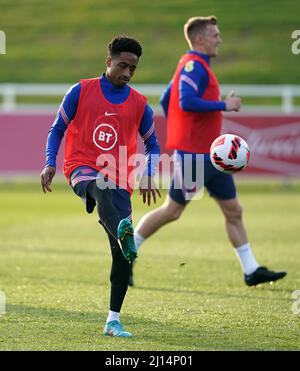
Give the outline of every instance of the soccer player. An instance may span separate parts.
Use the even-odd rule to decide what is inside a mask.
[[[248,240],[242,217],[242,209],[236,194],[236,190],[232,176],[220,172],[214,168],[210,161],[209,154],[211,144],[221,133],[222,111],[239,111],[241,102],[239,98],[230,93],[224,101],[220,101],[220,94],[218,82],[210,67],[211,58],[216,57],[221,40],[216,17],[191,17],[184,26],[184,35],[191,49],[180,59],[173,78],[161,99],[161,104],[167,119],[167,147],[175,151],[175,163],[179,164],[184,183],[185,173],[190,173],[185,166],[190,165],[193,175],[196,168],[196,157],[200,154],[204,156],[204,181],[195,187],[195,193],[203,184],[219,206],[225,218],[226,230],[229,239],[234,248],[243,270],[245,283],[250,286],[265,282],[275,281],[285,276],[286,272],[274,272],[259,265],[255,258]],[[147,237],[149,237],[162,226],[178,219],[185,209],[193,195],[193,190],[189,190],[187,198],[187,189],[183,187],[176,187],[176,171],[167,198],[162,206],[145,215],[141,220],[135,230],[135,242],[138,249]],[[188,155],[191,161],[184,161]]]
[[[131,222],[132,211],[130,197],[134,187],[132,176],[133,168],[130,162],[135,154],[138,134],[143,138],[147,159],[146,169],[140,180],[140,192],[144,201],[150,205],[152,199],[156,203],[156,194],[160,196],[153,179],[160,149],[154,128],[153,113],[144,96],[132,88],[128,84],[136,69],[143,49],[138,40],[125,36],[117,36],[108,44],[108,54],[106,60],[106,72],[100,77],[82,80],[71,88],[65,96],[54,123],[49,132],[46,151],[46,165],[41,175],[41,184],[43,192],[51,192],[51,183],[56,171],[56,158],[65,130],[66,135],[64,162],[64,173],[75,193],[84,200],[87,213],[92,213],[96,206],[100,222],[108,236],[112,254],[110,308],[103,335],[122,337],[131,337],[131,333],[124,331],[119,319],[120,312],[127,290],[130,272],[130,263],[138,256],[134,241],[134,231]]]

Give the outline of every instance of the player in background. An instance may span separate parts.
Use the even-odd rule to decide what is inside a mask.
[[[211,144],[221,133],[222,111],[239,111],[241,102],[239,98],[230,93],[225,101],[221,101],[218,81],[210,67],[211,58],[216,57],[219,44],[222,43],[216,17],[194,17],[189,19],[184,27],[184,34],[190,49],[180,60],[173,78],[161,99],[161,103],[167,120],[167,147],[174,150],[175,162],[177,158],[181,167],[183,180],[186,167],[184,160],[185,155],[193,156],[189,164],[194,173],[196,169],[196,155],[204,154],[204,181],[195,188],[195,193],[203,184],[219,206],[225,218],[226,231],[229,239],[234,248],[243,270],[245,283],[250,286],[265,282],[275,281],[285,276],[286,272],[274,272],[259,265],[253,254],[246,232],[242,217],[242,208],[237,197],[233,177],[216,170],[210,162],[209,153]],[[164,225],[178,219],[186,208],[192,196],[190,190],[187,197],[187,189],[183,188],[179,189],[175,187],[175,177],[173,177],[168,197],[162,206],[145,215],[140,221],[135,230],[135,242],[138,249],[147,237],[149,237]]]
[[[110,308],[103,335],[122,337],[133,336],[124,330],[119,319],[121,309],[127,290],[130,271],[130,263],[136,258],[137,254],[133,236],[134,232],[131,222],[131,202],[130,198],[134,185],[131,177],[133,168],[120,152],[126,150],[128,158],[135,155],[138,134],[143,138],[147,159],[147,166],[140,182],[140,192],[144,201],[150,205],[152,197],[156,203],[156,194],[160,195],[153,180],[160,150],[154,127],[153,112],[147,102],[145,97],[132,88],[128,84],[136,69],[142,52],[142,48],[138,40],[125,36],[117,36],[108,44],[108,54],[106,60],[106,72],[100,77],[82,80],[68,91],[61,105],[55,121],[49,132],[46,151],[46,164],[41,176],[42,192],[51,192],[51,183],[56,171],[56,158],[65,131],[66,135],[64,162],[64,173],[75,193],[84,200],[87,212],[91,214],[96,206],[100,222],[105,229],[110,243],[112,258],[110,278],[111,283]]]

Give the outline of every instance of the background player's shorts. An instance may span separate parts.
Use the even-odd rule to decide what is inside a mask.
[[[223,173],[217,170],[212,164],[208,155],[194,154],[190,154],[189,161],[183,161],[182,157],[187,154],[176,150],[175,155],[175,166],[180,173],[184,184],[185,177],[191,173],[195,183],[193,189],[186,190],[185,187],[178,187],[178,181],[175,180],[178,178],[178,173],[174,172],[174,174],[169,192],[169,196],[176,202],[185,205],[205,186],[211,196],[223,200],[228,200],[236,197],[236,189],[232,175]],[[201,176],[195,176],[199,172],[204,174]],[[197,161],[200,155],[203,161]],[[186,167],[189,167],[189,171],[187,171]],[[200,170],[200,166],[204,168]]]
[[[91,198],[87,192],[87,188],[89,184],[93,181],[102,182],[104,178],[103,174],[92,168],[87,166],[80,166],[73,171],[71,175],[71,186],[75,193],[77,195],[82,198],[85,204],[87,213],[91,213],[95,206],[95,201]],[[130,195],[128,191],[118,187],[114,185],[113,189],[110,189],[112,197],[113,203],[115,207],[119,213],[121,219],[126,219],[132,220],[132,209]]]

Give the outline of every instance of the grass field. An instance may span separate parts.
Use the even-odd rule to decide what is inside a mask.
[[[259,262],[276,269],[287,269],[288,275],[283,281],[250,289],[244,285],[240,267],[230,246],[226,239],[222,220],[214,203],[206,194],[202,200],[192,202],[183,218],[160,231],[142,247],[136,269],[136,287],[129,289],[123,308],[122,320],[127,330],[133,332],[135,336],[130,339],[105,338],[101,334],[106,317],[109,299],[109,285],[108,281],[110,262],[109,250],[104,233],[96,221],[96,216],[85,214],[81,201],[64,185],[53,184],[54,192],[46,196],[41,193],[38,186],[22,184],[0,184],[0,288],[6,295],[6,314],[0,316],[0,350],[300,350],[299,329],[299,316],[292,313],[292,292],[300,288],[299,257],[299,183],[287,188],[280,184],[264,183],[257,185],[240,184],[240,198],[243,204],[248,232]],[[147,209],[136,194],[133,198],[135,222],[143,215]]]
[[[299,56],[291,54],[292,36],[293,31],[299,29],[300,4],[298,0],[242,0],[210,0],[199,4],[199,0],[133,0],[122,2],[115,0],[54,0],[50,1],[32,0],[1,0],[0,27],[6,34],[6,55],[0,55],[0,82],[53,82],[74,83],[83,78],[93,77],[103,72],[106,52],[106,46],[114,35],[124,33],[134,36],[140,40],[144,48],[144,53],[133,81],[137,83],[167,83],[173,74],[179,56],[187,50],[187,45],[183,37],[183,25],[190,16],[214,14],[218,17],[223,41],[218,58],[214,61],[213,66],[220,83],[245,83],[296,84],[300,80]]]

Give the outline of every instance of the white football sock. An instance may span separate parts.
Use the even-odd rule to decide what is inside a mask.
[[[243,271],[246,275],[248,275],[254,272],[259,266],[253,254],[251,247],[249,243],[247,243],[235,249],[237,255]]]
[[[116,312],[109,310],[109,312],[106,323],[108,323],[108,322],[116,320],[119,321],[119,319],[120,313],[118,312]]]
[[[134,239],[137,250],[139,250],[140,247],[145,240],[145,238],[139,234],[139,233],[135,231],[134,234]]]

